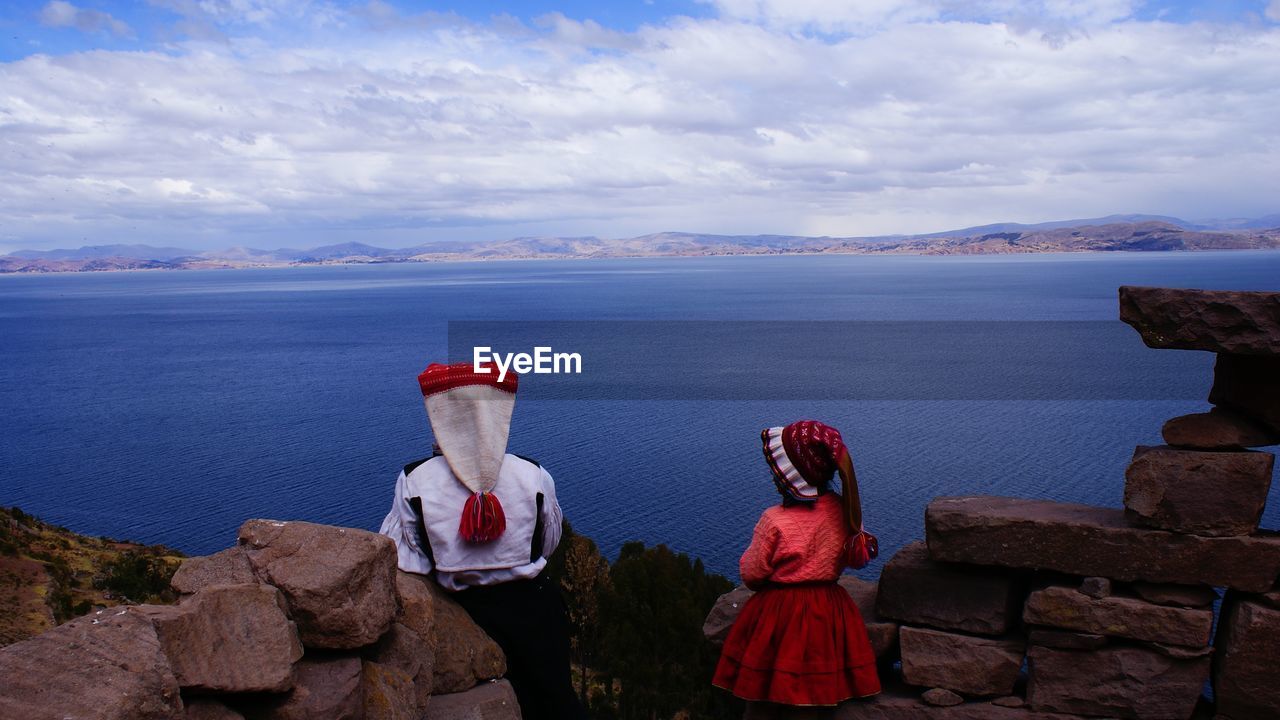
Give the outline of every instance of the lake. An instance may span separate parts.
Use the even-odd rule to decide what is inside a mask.
[[[1244,252],[935,257],[901,256],[785,256],[373,265],[244,270],[0,276],[0,501],[77,531],[169,545],[199,555],[234,544],[237,526],[248,517],[295,519],[375,529],[386,512],[399,466],[430,453],[429,428],[415,377],[427,363],[486,339],[517,349],[539,343],[582,353],[583,374],[523,377],[509,450],[538,459],[553,474],[567,518],[612,557],[626,540],[668,544],[731,576],[760,511],[777,499],[759,448],[759,429],[812,416],[842,429],[858,468],[868,527],[880,537],[883,558],[923,534],[924,506],[937,495],[1002,494],[1120,506],[1125,466],[1136,444],[1157,444],[1164,419],[1207,408],[1212,354],[1146,349],[1132,330],[1117,321],[1116,288],[1123,284],[1280,291],[1280,253]],[[1271,502],[1263,526],[1280,528],[1280,503]],[[859,573],[874,577],[882,562]]]

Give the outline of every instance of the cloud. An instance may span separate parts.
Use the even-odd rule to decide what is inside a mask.
[[[1271,0],[1266,9],[1265,12],[1266,17],[1276,22],[1280,22],[1280,0]]]
[[[760,17],[677,18],[622,32],[552,14],[531,27],[509,18],[484,25],[443,15],[402,16],[384,5],[340,17],[301,39],[230,30],[225,43],[188,42],[153,52],[39,55],[0,65],[0,223],[11,247],[68,244],[67,237],[186,245],[299,244],[351,238],[397,246],[454,237],[500,238],[523,234],[633,235],[660,230],[851,235],[929,231],[1002,220],[1032,221],[1135,211],[1201,217],[1275,213],[1273,188],[1280,185],[1280,92],[1271,72],[1280,58],[1280,28],[1143,22],[1126,15],[1128,3],[1043,3],[1059,16],[1037,19],[1041,28],[1068,17],[1088,25],[1065,44],[999,18],[956,15],[960,4],[931,16],[910,3],[885,3],[861,33],[835,36],[780,27]],[[1003,4],[966,2],[964,12],[996,14]]]
[[[40,23],[50,27],[74,27],[83,32],[90,33],[104,32],[121,37],[129,37],[133,35],[131,28],[125,23],[102,11],[80,8],[63,0],[53,0],[42,8],[40,15]]]

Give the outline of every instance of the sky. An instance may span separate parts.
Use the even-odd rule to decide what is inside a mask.
[[[1191,220],[1280,213],[1280,0],[858,0],[710,0],[417,2],[292,0],[0,1],[0,251],[135,242],[192,248],[313,246],[353,240],[393,248],[447,240],[498,240],[527,235],[627,237],[663,231],[854,236],[931,232],[993,222],[1035,222],[1128,213],[1171,215]]]

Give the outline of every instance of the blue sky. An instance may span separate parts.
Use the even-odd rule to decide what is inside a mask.
[[[1139,211],[1195,218],[1253,216],[1279,212],[1273,188],[1280,187],[1280,0],[1151,3],[1138,0],[732,0],[624,2],[432,3],[296,0],[13,1],[0,6],[0,251],[111,242],[145,242],[198,247],[305,245],[350,240],[401,246],[454,238],[502,239],[519,235],[629,236],[658,231],[862,235],[933,231],[994,221],[1036,221]]]

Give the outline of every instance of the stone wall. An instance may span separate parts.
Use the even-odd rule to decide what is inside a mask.
[[[66,623],[34,638],[0,649],[0,718],[106,720],[518,720],[521,714],[505,674],[505,659],[497,645],[432,580],[397,571],[395,547],[389,538],[365,531],[297,522],[250,520],[240,528],[238,545],[214,555],[185,560],[171,583],[182,596],[176,605],[142,605],[111,608]]]
[[[1089,717],[1178,720],[1200,717],[1227,720],[1275,720],[1280,714],[1280,536],[1257,528],[1271,484],[1274,457],[1248,448],[1280,444],[1280,294],[1120,288],[1121,319],[1136,327],[1149,347],[1210,351],[1218,355],[1208,411],[1169,420],[1162,429],[1165,446],[1138,447],[1125,474],[1124,510],[994,496],[937,498],[926,508],[925,541],[908,545],[886,563],[878,583],[841,579],[858,601],[876,646],[886,691],[872,700],[846,703],[834,716],[843,720],[1044,720]],[[703,630],[721,642],[750,591],[740,588],[721,598]],[[1201,695],[1211,680],[1214,703]],[[1222,601],[1215,634],[1215,604]]]

